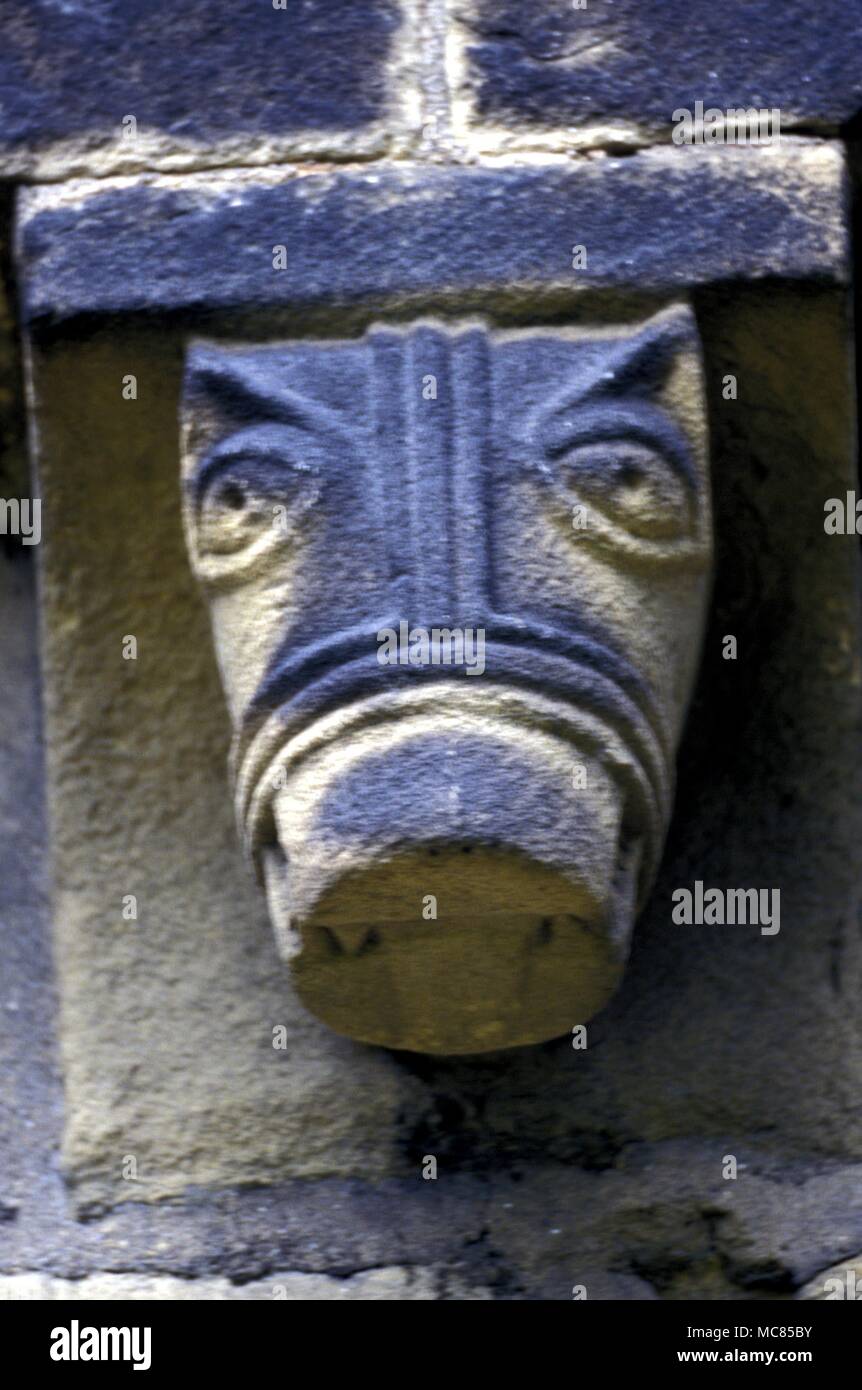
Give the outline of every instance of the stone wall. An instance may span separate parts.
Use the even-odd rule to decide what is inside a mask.
[[[0,993],[0,1298],[570,1299],[576,1284],[598,1299],[818,1297],[829,1271],[862,1249],[860,666],[859,538],[825,533],[824,502],[858,488],[852,308],[862,5],[740,4],[533,3],[368,0],[133,7],[116,0],[91,11],[35,6],[0,19],[0,472],[5,496],[41,497],[43,534],[37,547],[4,538],[0,726],[0,925],[3,971]],[[179,486],[178,401],[189,340],[250,344],[359,338],[371,323],[480,317],[499,330],[631,324],[678,302],[690,306],[702,344],[716,536],[716,573],[700,668],[679,758],[675,814],[621,990],[589,1026],[585,1052],[565,1037],[525,1049],[457,1059],[374,1048],[337,1036],[299,1005],[235,835],[226,767],[230,730],[205,608],[184,547]],[[783,895],[780,934],[673,925],[671,893],[693,882],[772,885]],[[672,114],[694,104],[781,109],[780,147],[676,146]],[[124,635],[137,636],[138,660],[122,660]],[[573,271],[573,245],[586,246],[588,266]],[[737,637],[738,660],[723,659],[725,635]]]

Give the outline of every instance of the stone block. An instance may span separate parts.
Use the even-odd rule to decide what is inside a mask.
[[[436,1270],[392,1267],[359,1273],[343,1279],[316,1274],[277,1271],[265,1279],[238,1285],[220,1277],[186,1280],[169,1276],[157,1277],[133,1274],[99,1274],[75,1282],[46,1275],[0,1276],[0,1301],[51,1301],[74,1302],[129,1301],[137,1302],[166,1301],[425,1301],[432,1300],[485,1301],[493,1297],[488,1289],[473,1288],[458,1279],[445,1286]]]
[[[628,302],[721,281],[772,278],[846,283],[849,278],[846,163],[838,148],[797,140],[761,150],[655,149],[631,157],[573,164],[552,159],[495,168],[424,167],[406,163],[373,170],[295,174],[240,172],[175,179],[81,180],[23,191],[20,204],[19,245],[23,315],[33,331],[78,317],[131,313],[177,317],[205,328],[216,313],[284,334],[302,313],[305,332],[326,335],[391,308],[402,315],[434,300],[461,314],[482,310],[491,299],[505,314],[529,321],[563,314],[568,303],[584,294],[626,292]]]
[[[637,0],[539,0],[528,6],[509,0],[455,0],[449,45],[458,134],[496,149],[533,141],[550,131],[565,149],[671,141],[674,111],[702,100],[705,108],[780,109],[782,130],[833,134],[862,110],[862,78],[857,57],[862,41],[862,6],[858,0],[826,0],[815,8],[803,0],[785,0],[779,12],[772,0],[735,0],[717,7],[704,0],[664,0],[658,5]]]
[[[394,150],[416,123],[414,53],[402,7],[394,0],[278,0],[191,0],[180,7],[158,0],[142,8],[125,0],[103,0],[99,5],[5,6],[0,25],[0,169],[6,176],[51,179],[154,168],[179,169],[276,162],[295,156],[365,156]]]
[[[22,204],[23,295],[30,317],[32,385],[44,503],[43,634],[56,935],[68,1117],[63,1161],[81,1207],[163,1197],[196,1186],[275,1183],[289,1177],[421,1177],[427,1154],[447,1172],[545,1159],[606,1164],[633,1138],[765,1133],[791,1151],[860,1157],[862,1137],[857,1101],[862,1071],[855,1019],[862,963],[855,906],[862,838],[855,788],[860,706],[858,549],[854,539],[824,533],[824,502],[854,487],[842,161],[833,151],[790,141],[778,151],[656,154],[569,168],[360,172],[207,185],[199,178],[31,191]],[[360,338],[370,324],[483,313],[496,331],[638,323],[688,294],[702,345],[715,511],[717,574],[701,672],[679,758],[679,791],[661,870],[635,931],[633,954],[619,995],[591,1025],[585,1052],[563,1041],[479,1059],[433,1059],[345,1042],[304,1012],[271,945],[265,909],[236,846],[225,767],[230,732],[204,608],[185,552],[178,479],[180,382],[191,337],[228,344]],[[671,894],[698,881],[725,886],[769,885],[782,892],[781,933],[673,924]],[[582,283],[570,265],[573,240],[596,248],[596,279]],[[273,270],[272,244],[290,246],[291,273]],[[725,635],[738,637],[739,661],[722,659]],[[122,659],[127,636],[137,637],[137,660]],[[123,917],[127,895],[137,898],[137,920]],[[690,208],[682,238],[676,215]]]
[[[837,1264],[821,1272],[813,1279],[808,1281],[798,1293],[797,1298],[808,1301],[862,1301],[862,1256]]]

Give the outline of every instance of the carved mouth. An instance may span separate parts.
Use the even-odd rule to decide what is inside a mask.
[[[369,651],[338,664],[297,654],[257,697],[236,743],[237,812],[244,841],[264,880],[280,952],[292,962],[298,991],[311,1010],[337,1031],[370,1043],[442,1053],[479,1052],[553,1037],[596,1013],[617,986],[626,959],[634,915],[649,889],[660,852],[671,792],[667,742],[648,692],[624,663],[594,642],[571,640],[583,661],[519,641],[485,642],[486,673],[469,681],[448,672],[380,667]],[[420,900],[442,881],[438,923],[423,920]]]
[[[347,876],[293,935],[295,983],[306,1006],[336,1031],[369,1044],[448,1055],[479,1053],[546,1040],[570,1031],[600,1011],[618,985],[627,957],[628,932],[639,854],[633,845],[619,862],[610,911],[617,921],[606,921],[583,884],[579,889],[548,868],[482,847],[448,845],[413,852]],[[420,913],[420,889],[434,916]],[[271,891],[270,904],[278,931],[280,915]],[[544,912],[534,910],[537,901],[549,904]],[[349,920],[349,914],[359,910],[360,920]]]

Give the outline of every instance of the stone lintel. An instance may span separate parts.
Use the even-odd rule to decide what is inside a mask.
[[[793,139],[758,149],[686,147],[653,148],[625,158],[547,159],[482,167],[387,164],[371,169],[260,171],[76,181],[24,191],[18,213],[24,317],[34,329],[83,316],[125,313],[292,311],[412,298],[440,303],[450,295],[529,295],[532,308],[538,296],[627,289],[660,294],[721,281],[775,277],[848,283],[849,267],[844,156],[838,149],[816,141]],[[586,266],[573,268],[574,246],[586,247]],[[284,269],[274,269],[278,246],[284,247]]]

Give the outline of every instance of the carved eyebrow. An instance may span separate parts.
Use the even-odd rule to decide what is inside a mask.
[[[683,346],[696,344],[696,338],[689,314],[658,314],[632,335],[625,335],[601,344],[605,351],[598,352],[586,370],[581,370],[573,388],[569,381],[545,408],[550,415],[562,405],[580,402],[599,392],[634,391],[638,394],[654,391],[661,385],[675,357]]]
[[[270,423],[236,431],[222,438],[201,459],[186,484],[191,494],[199,501],[212,479],[236,460],[243,458],[265,463],[274,462],[287,473],[300,473],[312,477],[318,476],[317,468],[285,455],[285,444],[293,439],[301,443],[304,433],[295,427]]]
[[[693,489],[697,490],[697,474],[689,441],[681,428],[665,410],[641,399],[616,400],[612,398],[605,402],[597,401],[575,410],[570,418],[560,412],[541,423],[538,440],[545,453],[556,458],[578,445],[615,441],[640,443],[660,454],[673,464]]]
[[[529,436],[538,440],[547,452],[556,456],[574,444],[621,438],[635,439],[660,452],[673,461],[693,488],[698,486],[690,441],[669,414],[646,397],[660,386],[681,347],[697,343],[690,313],[660,312],[633,334],[597,344],[598,350],[590,355],[587,364],[579,363],[552,398],[534,409],[527,424]]]
[[[185,388],[187,396],[194,397],[206,393],[216,399],[220,407],[243,420],[268,420],[290,425],[313,433],[329,433],[347,440],[350,436],[349,425],[336,412],[320,401],[274,382],[271,367],[263,374],[253,365],[236,360],[196,360],[193,353],[187,366]]]

